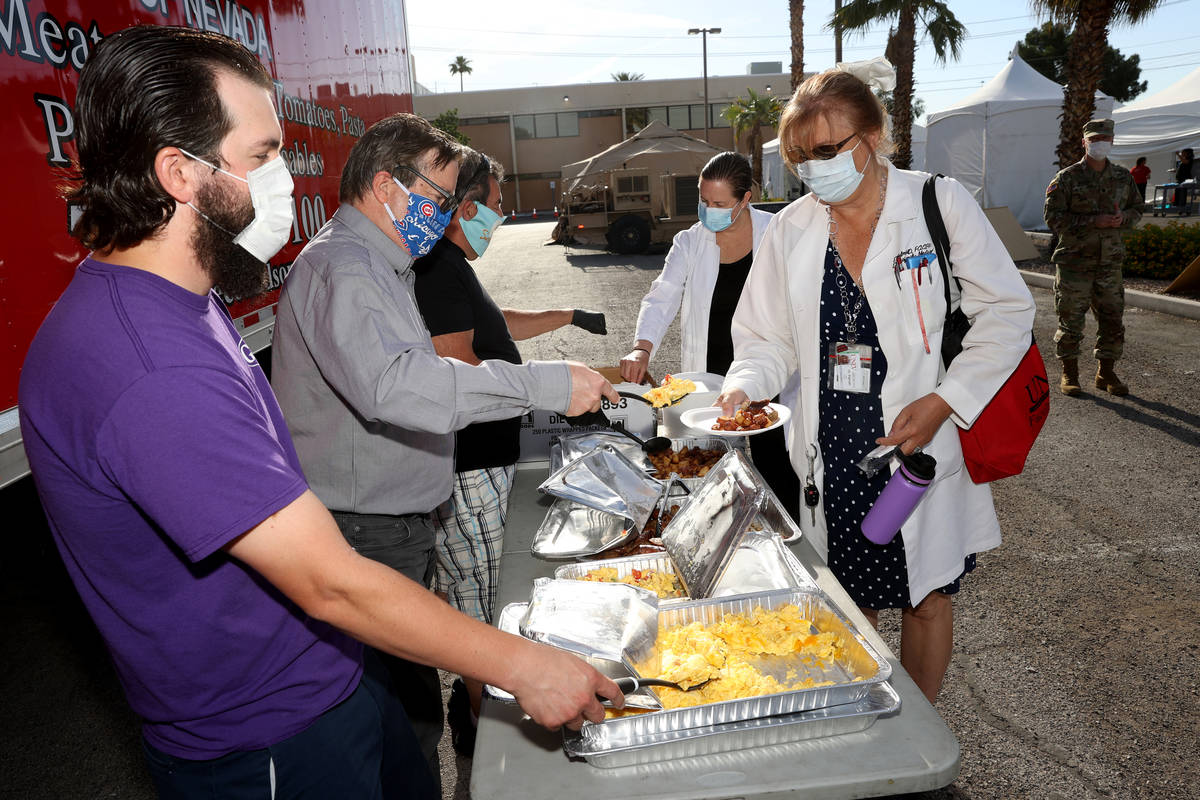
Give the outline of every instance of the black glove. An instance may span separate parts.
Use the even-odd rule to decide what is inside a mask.
[[[594,334],[607,335],[605,316],[602,312],[596,312],[579,309],[574,309],[572,315],[571,324],[581,328],[586,331]]]

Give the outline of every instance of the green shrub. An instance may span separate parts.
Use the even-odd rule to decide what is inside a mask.
[[[1148,224],[1142,228],[1129,231],[1124,234],[1125,251],[1124,274],[1130,276],[1171,280],[1178,276],[1200,253],[1200,224],[1173,220],[1162,226]]]

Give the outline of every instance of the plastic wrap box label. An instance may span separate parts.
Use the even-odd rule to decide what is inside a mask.
[[[567,422],[565,414],[544,410],[535,410],[522,416],[520,426],[520,458],[521,462],[534,461],[549,461],[550,438],[565,433],[604,430],[602,426],[574,427]],[[657,412],[648,405],[636,400],[622,398],[615,404],[602,400],[602,409],[615,426],[622,427],[643,439],[655,435],[657,424]],[[615,385],[620,390],[640,393],[646,391],[647,387],[624,383]]]

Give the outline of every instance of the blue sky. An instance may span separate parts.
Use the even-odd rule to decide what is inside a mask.
[[[437,92],[458,91],[459,79],[450,75],[447,65],[459,54],[469,58],[474,71],[463,79],[466,90],[608,81],[614,71],[642,72],[647,79],[697,77],[701,74],[701,41],[685,32],[692,27],[722,27],[722,33],[708,36],[709,75],[744,75],[751,61],[783,61],[785,71],[790,63],[787,1],[783,0],[659,0],[653,3],[624,0],[520,0],[516,2],[456,0],[452,3],[406,2],[417,80]],[[947,0],[951,9],[969,32],[960,61],[938,64],[928,41],[919,42],[916,67],[917,95],[925,101],[927,112],[935,112],[964,98],[1001,69],[1015,43],[1040,22],[1025,3],[1000,3],[993,0]],[[1125,55],[1140,54],[1148,94],[1167,87],[1200,65],[1200,39],[1193,24],[1200,16],[1200,0],[1166,0],[1146,22],[1110,30],[1110,43]],[[805,4],[805,69],[810,71],[832,67],[834,62],[833,34],[823,29],[833,8],[832,0]],[[883,26],[843,40],[843,59],[856,60],[882,55],[887,32]],[[452,7],[453,19],[441,13]]]

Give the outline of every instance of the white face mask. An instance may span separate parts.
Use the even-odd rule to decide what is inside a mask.
[[[1089,140],[1085,142],[1085,149],[1089,157],[1098,160],[1106,159],[1111,152],[1113,144],[1111,141],[1097,141]]]
[[[294,184],[283,157],[278,157],[248,172],[244,179],[179,148],[185,155],[226,175],[248,184],[255,214],[254,218],[232,241],[266,264],[287,243],[294,220],[294,206],[292,197]]]
[[[851,196],[859,185],[865,173],[865,164],[862,172],[858,171],[854,164],[853,153],[862,142],[860,138],[852,150],[840,152],[832,158],[824,160],[815,160],[811,159],[800,164],[796,168],[797,174],[818,198],[827,203],[837,203]]]

